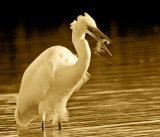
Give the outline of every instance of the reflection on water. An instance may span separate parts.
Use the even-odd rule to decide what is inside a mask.
[[[21,128],[15,123],[13,114],[14,112],[16,99],[23,73],[26,68],[39,54],[47,48],[53,45],[64,45],[74,52],[75,52],[71,41],[71,32],[66,24],[64,24],[58,27],[38,29],[33,27],[27,28],[22,25],[16,26],[18,27],[11,31],[0,31],[0,82],[0,135],[5,136],[21,136],[25,137],[38,136],[46,137],[53,136],[63,137],[74,136],[100,136],[109,137],[114,136],[121,137],[128,136],[132,137],[153,136],[158,136],[160,133],[159,127],[160,123],[160,84],[159,86],[160,78],[160,56],[159,58],[160,50],[159,42],[160,44],[160,31],[159,26],[140,27],[136,29],[122,28],[113,23],[112,23],[107,31],[109,36],[112,40],[112,44],[109,48],[113,55],[113,57],[109,57],[109,55],[101,55],[116,65],[111,65],[103,61],[97,56],[93,54],[89,72],[91,73],[92,77],[82,88],[79,92],[74,93],[68,103],[68,107],[70,114],[70,118],[69,122],[63,124],[63,130],[59,132],[57,127],[53,127],[50,123],[47,124],[45,133],[41,133],[41,125],[40,121],[35,121],[30,124],[28,128]],[[96,42],[87,36],[92,49],[92,51]]]

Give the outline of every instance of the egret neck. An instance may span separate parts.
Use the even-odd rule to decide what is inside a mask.
[[[78,71],[82,72],[78,74],[82,74],[82,75],[87,72],[90,62],[91,54],[90,48],[88,42],[85,38],[85,31],[84,33],[83,29],[78,31],[75,30],[77,29],[73,29],[72,36],[72,41],[74,45],[78,55],[78,60],[76,64],[75,65],[78,70]]]

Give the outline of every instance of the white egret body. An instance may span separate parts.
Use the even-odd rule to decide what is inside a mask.
[[[85,38],[85,34],[87,33],[94,37],[97,41],[101,41],[100,36],[104,39],[106,39],[109,44],[110,40],[101,32],[97,29],[95,21],[85,12],[84,16],[79,16],[76,21],[71,24],[72,34],[72,41],[74,45],[77,52],[78,58],[70,51],[66,48],[61,46],[54,46],[46,50],[37,57],[29,66],[24,73],[21,84],[20,90],[17,101],[17,106],[15,112],[15,118],[17,123],[21,126],[27,126],[31,121],[39,116],[42,121],[42,129],[44,129],[44,121],[48,121],[52,120],[53,125],[54,124],[59,121],[59,129],[61,129],[60,123],[64,120],[68,120],[68,116],[66,106],[67,102],[72,94],[75,90],[80,88],[89,78],[89,74],[87,71],[90,63],[91,53],[88,42]],[[109,52],[107,48],[104,48],[103,42],[103,48]]]

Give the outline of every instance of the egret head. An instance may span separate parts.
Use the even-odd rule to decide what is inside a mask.
[[[92,17],[88,14],[85,11],[84,16],[80,15],[77,18],[77,20],[74,20],[71,24],[71,28],[72,30],[76,30],[80,32],[85,34],[86,33],[93,37],[97,42],[98,43],[96,49],[99,49],[96,51],[104,51],[104,50],[108,52],[111,56],[112,55],[104,43],[107,42],[105,43],[110,44],[110,42],[111,42],[109,38],[100,31],[97,27],[96,23]],[[100,49],[102,50],[99,50]]]

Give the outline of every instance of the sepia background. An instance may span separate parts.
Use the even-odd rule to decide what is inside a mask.
[[[61,137],[101,136],[108,137],[122,137],[126,136],[133,137],[158,137],[160,134],[160,58],[160,11],[157,3],[153,1],[142,3],[138,1],[120,2],[112,1],[90,3],[75,1],[73,6],[72,3],[67,5],[62,2],[57,3],[39,2],[32,3],[23,1],[23,3],[7,2],[0,2],[0,136],[32,137],[52,137],[56,136]],[[106,62],[93,53],[96,45],[96,41],[87,35],[86,38],[89,42],[92,53],[92,57],[90,67],[88,71],[91,75],[91,79],[77,92],[72,95],[67,105],[70,116],[69,122],[63,123],[62,131],[58,130],[57,126],[53,127],[50,123],[47,123],[45,132],[41,132],[41,125],[40,121],[33,121],[28,128],[21,128],[15,123],[14,116],[14,111],[16,104],[16,98],[18,94],[22,76],[25,70],[28,66],[41,52],[50,47],[56,45],[61,45],[67,47],[74,53],[76,53],[72,44],[70,24],[79,15],[84,14],[85,11],[94,18],[100,30],[110,38],[112,42],[108,47],[112,54],[112,57],[106,54],[102,54],[103,58],[112,63],[112,64]]]

